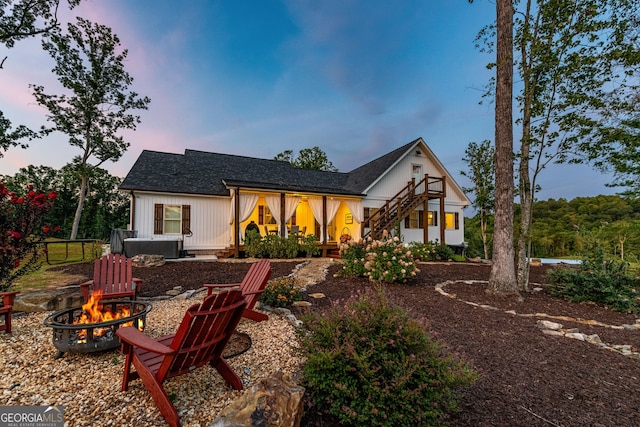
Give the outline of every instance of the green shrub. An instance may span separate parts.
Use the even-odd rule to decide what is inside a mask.
[[[617,311],[624,312],[640,312],[640,281],[628,273],[628,264],[622,261],[605,259],[604,253],[601,248],[596,248],[594,252],[584,259],[578,267],[559,267],[549,271],[547,276],[552,286],[551,290],[554,295],[567,298],[576,302],[589,301],[603,304]]]
[[[311,234],[299,239],[299,251],[303,253],[305,257],[310,257],[315,256],[320,254],[320,249],[318,243],[319,243],[318,239],[315,235]]]
[[[246,234],[244,245],[245,252],[250,256],[258,258],[263,258],[266,254],[265,246],[262,241],[260,233],[254,230],[248,230]]]
[[[301,333],[302,350],[307,361],[303,368],[304,383],[311,403],[317,412],[331,414],[339,419],[341,426],[401,426],[444,425],[450,414],[457,411],[458,394],[456,389],[473,383],[478,376],[466,364],[445,353],[441,345],[430,338],[424,323],[411,318],[402,308],[391,304],[380,288],[360,294],[343,304],[335,304],[328,314],[311,314],[304,319],[309,332]]]
[[[414,242],[409,242],[409,248],[411,249],[414,259],[422,261],[434,261],[441,260],[445,261],[453,259],[460,259],[460,257],[456,257],[452,249],[446,245],[442,245],[437,241],[430,241],[426,243]]]
[[[431,261],[435,259],[435,247],[432,242],[425,243],[417,242],[413,241],[408,243],[409,249],[410,249],[415,260],[422,261]]]
[[[293,302],[302,300],[302,296],[300,292],[301,287],[295,279],[287,276],[274,279],[271,279],[267,284],[259,300],[264,304],[273,307],[284,307],[292,305]]]
[[[294,235],[290,235],[286,238],[275,234],[270,234],[262,238],[256,231],[249,231],[246,236],[244,249],[247,255],[258,258],[285,259],[296,258],[300,250],[310,256],[320,251],[319,250],[315,236],[309,236],[303,240],[303,244],[300,244],[298,238]]]

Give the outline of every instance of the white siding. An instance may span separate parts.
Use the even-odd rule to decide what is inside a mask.
[[[446,172],[439,169],[425,154],[425,150],[421,150],[421,156],[415,155],[415,148],[404,157],[376,183],[367,191],[367,195],[363,202],[363,207],[378,208],[383,205],[385,201],[397,194],[412,178],[412,165],[417,164],[422,165],[423,173],[433,177],[442,177]],[[464,240],[464,215],[463,208],[467,202],[460,198],[447,177],[445,204],[444,212],[458,212],[460,220],[459,229],[445,229],[445,242],[450,245],[460,245]],[[429,204],[429,210],[438,211],[438,226],[428,228],[428,237],[430,241],[440,240],[440,222],[445,220],[440,217],[438,201],[432,200]],[[423,229],[405,229],[402,221],[401,230],[405,242],[416,241],[423,241]]]
[[[230,244],[231,232],[232,228],[229,223],[230,217],[230,207],[231,199],[222,197],[209,197],[147,193],[136,192],[134,204],[134,229],[138,231],[138,237],[145,238],[166,238],[166,235],[154,235],[154,204],[191,205],[191,224],[190,228],[193,234],[190,238],[185,236],[183,246],[184,250],[207,249],[218,249],[226,247]]]

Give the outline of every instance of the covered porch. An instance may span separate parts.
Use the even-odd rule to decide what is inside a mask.
[[[232,208],[230,224],[231,233],[230,244],[234,256],[238,257],[243,248],[247,226],[256,227],[261,236],[276,234],[287,238],[292,232],[303,238],[312,234],[317,237],[323,257],[332,249],[337,249],[342,235],[346,234],[355,239],[360,239],[363,217],[362,198],[349,195],[321,194],[306,192],[279,192],[249,188],[235,187],[230,189],[232,193]]]

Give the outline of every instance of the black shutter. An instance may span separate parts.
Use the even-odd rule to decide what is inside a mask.
[[[155,204],[154,207],[154,234],[163,234],[163,216],[164,208],[163,204]]]

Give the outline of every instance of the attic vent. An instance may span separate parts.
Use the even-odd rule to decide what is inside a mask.
[[[422,154],[420,150],[416,150],[415,154],[416,156],[420,156]]]

